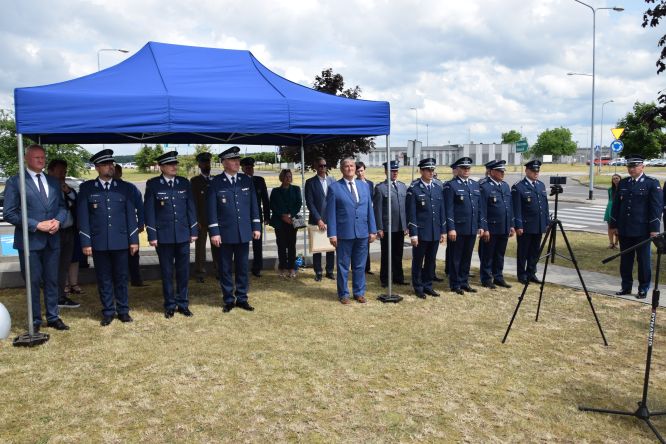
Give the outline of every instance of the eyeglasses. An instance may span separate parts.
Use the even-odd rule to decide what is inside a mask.
[[[317,168],[323,168],[327,167],[327,164],[321,164],[317,165]]]

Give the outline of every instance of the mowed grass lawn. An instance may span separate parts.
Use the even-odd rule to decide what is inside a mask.
[[[73,330],[66,332],[46,331],[52,334],[49,343],[33,349],[13,349],[10,340],[0,341],[0,442],[347,442],[653,442],[651,431],[632,419],[578,412],[578,404],[633,410],[641,393],[649,307],[634,302],[594,296],[594,303],[611,346],[604,347],[583,293],[548,285],[539,323],[533,322],[538,289],[530,289],[506,344],[500,342],[518,298],[519,287],[492,291],[482,289],[478,294],[461,296],[443,291],[441,298],[415,299],[407,287],[400,287],[407,299],[397,305],[383,305],[374,299],[382,291],[371,277],[368,303],[343,306],[337,302],[334,281],[314,282],[310,269],[288,282],[267,271],[262,279],[252,279],[250,300],[257,311],[222,313],[219,287],[212,281],[190,285],[193,317],[163,318],[160,282],[152,281],[147,288],[131,288],[130,299],[135,323],[99,327],[99,303],[95,287],[86,285],[81,307],[61,313]],[[651,388],[651,407],[666,408],[666,379],[662,330],[658,328]],[[0,298],[14,316],[13,336],[23,331],[26,304],[23,290],[3,289]],[[664,419],[655,419],[656,425],[666,428]]]

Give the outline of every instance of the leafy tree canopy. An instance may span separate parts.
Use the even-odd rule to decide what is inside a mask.
[[[649,8],[644,12],[642,27],[657,27],[661,19],[666,16],[666,0],[644,0],[649,5],[655,5]],[[666,94],[663,90],[658,93],[657,99],[660,106],[656,107],[643,116],[643,120],[647,123],[651,130],[659,127],[659,123],[656,118],[666,119]],[[660,55],[656,62],[657,70],[657,75],[666,70],[666,33],[658,41],[657,46],[661,48]]]
[[[510,130],[510,131],[503,133],[502,134],[502,143],[505,144],[510,144],[515,143],[521,140],[522,138],[522,134],[514,130]]]
[[[576,151],[577,147],[575,142],[572,141],[571,137],[572,135],[570,130],[566,128],[560,127],[561,128],[547,129],[538,136],[537,141],[530,149],[530,154],[535,156],[550,155],[558,156],[567,155],[573,155]]]
[[[320,144],[309,145],[305,151],[305,167],[310,169],[315,158],[322,157],[326,160],[330,168],[335,167],[341,159],[361,153],[367,153],[375,148],[374,138],[357,138],[329,142]],[[322,71],[322,75],[317,75],[313,84],[315,90],[334,95],[355,99],[360,98],[361,93],[361,89],[358,85],[353,88],[344,89],[344,80],[342,74],[334,73],[331,67]],[[282,146],[279,150],[283,160],[294,162],[300,162],[300,146]]]
[[[661,117],[657,115],[649,123],[645,116],[653,115],[657,107],[654,103],[646,103],[636,102],[633,107],[633,111],[626,114],[626,116],[617,122],[617,127],[625,128],[624,132],[621,138],[624,144],[624,149],[622,153],[639,154],[647,158],[658,157],[661,152],[666,150],[666,134],[662,131],[666,126],[666,121]]]
[[[140,172],[146,172],[157,163],[155,159],[164,153],[162,145],[158,144],[154,147],[145,144],[135,156],[135,161],[137,168]]]

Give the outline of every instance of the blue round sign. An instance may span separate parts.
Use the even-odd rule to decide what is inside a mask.
[[[613,152],[617,153],[622,151],[624,147],[624,145],[622,141],[620,140],[614,140],[610,145],[611,148]]]

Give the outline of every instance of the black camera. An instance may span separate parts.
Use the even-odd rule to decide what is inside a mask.
[[[551,176],[550,179],[550,184],[553,185],[566,185],[567,181],[567,177],[565,176]]]

